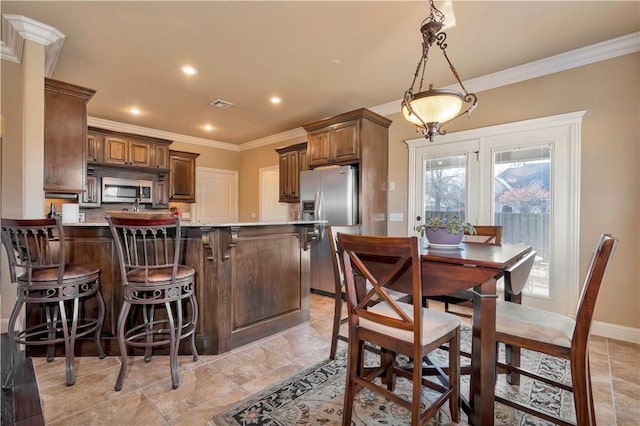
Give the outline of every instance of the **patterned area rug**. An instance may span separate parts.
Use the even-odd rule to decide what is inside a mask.
[[[300,425],[341,425],[347,355],[343,352],[337,355],[336,360],[323,362],[284,381],[268,390],[243,401],[233,408],[209,421],[207,425],[228,426],[262,425],[277,426]],[[575,422],[572,394],[522,376],[520,386],[512,386],[506,383],[504,375],[499,375],[496,392],[503,397],[525,403],[533,407]],[[403,407],[367,390],[361,390],[357,395],[354,405],[353,424],[359,426],[409,424],[411,414]],[[555,379],[570,383],[569,364],[564,360],[523,350],[521,363],[523,367]],[[549,423],[496,403],[495,425],[551,425]],[[452,423],[447,403],[428,424],[433,425],[447,425]],[[399,377],[395,392],[409,396],[411,392],[411,382]],[[461,350],[470,351],[470,329],[465,327],[461,333]],[[437,350],[431,358],[437,364],[446,364],[447,352]],[[425,390],[422,396],[424,404],[434,400],[438,394],[432,391]],[[461,390],[464,396],[469,393],[469,375],[461,378]],[[378,358],[374,353],[367,353],[366,364],[374,366]],[[466,415],[461,411],[460,424],[468,424]],[[502,348],[499,355],[503,360],[504,354]]]

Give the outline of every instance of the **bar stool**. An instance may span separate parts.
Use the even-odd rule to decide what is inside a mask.
[[[64,231],[59,218],[43,219],[8,219],[2,218],[1,223],[2,242],[7,254],[11,281],[17,284],[17,299],[10,316],[8,327],[8,335],[11,347],[10,371],[3,385],[4,390],[8,389],[12,373],[17,344],[47,346],[47,361],[53,361],[55,353],[55,344],[64,343],[66,363],[66,384],[70,386],[75,383],[74,358],[75,343],[77,339],[94,333],[100,359],[106,357],[101,342],[101,331],[105,313],[105,304],[99,289],[100,269],[90,265],[65,263],[66,255],[64,240]],[[26,311],[25,325],[21,331],[15,331],[16,322],[25,304],[31,306]],[[97,305],[89,303],[92,298],[96,299]],[[16,269],[23,270],[18,276]]]
[[[117,327],[118,340],[121,353],[121,368],[115,387],[116,392],[121,390],[128,361],[127,347],[144,348],[144,361],[150,363],[153,347],[169,345],[171,378],[173,390],[179,387],[177,364],[178,348],[181,340],[190,336],[193,360],[197,361],[199,356],[195,344],[195,332],[198,315],[198,308],[193,289],[195,269],[180,264],[181,229],[179,218],[135,218],[106,216],[117,248],[124,293],[124,301],[118,318]],[[157,317],[156,308],[164,308],[160,313]],[[142,318],[137,315],[142,310]]]

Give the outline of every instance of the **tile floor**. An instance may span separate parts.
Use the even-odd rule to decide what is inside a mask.
[[[172,391],[167,357],[157,357],[146,365],[139,356],[131,363],[120,392],[112,390],[121,365],[117,357],[102,359],[85,357],[76,360],[77,383],[70,387],[65,386],[64,359],[57,359],[51,364],[40,358],[34,359],[37,378],[46,425],[202,425],[227,407],[284,379],[303,369],[328,358],[333,310],[333,299],[312,293],[310,322],[222,355],[201,355],[199,362],[193,362],[190,356],[180,356],[180,387]],[[640,346],[594,336],[591,346],[591,364],[598,422],[602,425],[637,425],[640,421]]]

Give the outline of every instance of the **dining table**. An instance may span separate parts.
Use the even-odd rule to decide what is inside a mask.
[[[515,267],[533,248],[528,245],[504,244],[500,245],[472,242],[463,242],[454,246],[431,246],[425,245],[421,247],[422,275],[423,283],[422,287],[423,297],[449,295],[462,291],[466,291],[472,293],[473,311],[471,326],[472,330],[471,373],[469,399],[461,404],[469,416],[469,423],[475,425],[494,425],[494,397],[496,374],[496,359],[497,355],[495,339],[496,321],[497,281],[503,276],[506,269]],[[401,280],[393,288],[407,293],[411,292],[410,284]]]

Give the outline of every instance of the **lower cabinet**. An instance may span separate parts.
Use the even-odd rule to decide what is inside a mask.
[[[314,234],[314,225],[302,224],[239,226],[182,226],[181,264],[192,266],[196,271],[194,288],[199,307],[199,317],[196,332],[196,344],[200,354],[219,354],[297,325],[309,319],[309,300],[310,240]],[[117,320],[123,301],[123,290],[116,247],[108,225],[65,226],[68,262],[95,265],[101,269],[100,290],[106,304],[106,312],[102,330],[102,342],[107,355],[120,356],[117,340]],[[77,340],[77,356],[97,356],[95,340],[91,335]],[[47,348],[30,346],[27,350],[27,356],[44,356]],[[180,345],[180,353],[190,354],[190,339],[185,339]],[[44,315],[37,306],[29,305],[29,315]],[[97,304],[93,301],[86,306],[88,313],[97,312]],[[56,356],[64,356],[64,345],[56,345]],[[154,354],[168,353],[168,347],[158,347]]]

